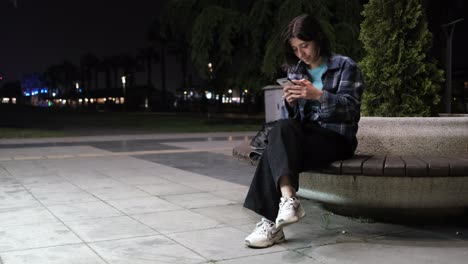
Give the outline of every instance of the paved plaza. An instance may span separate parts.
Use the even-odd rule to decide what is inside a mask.
[[[414,226],[371,222],[331,214],[312,201],[302,200],[308,216],[301,222],[285,228],[286,242],[266,249],[251,249],[244,246],[243,241],[261,217],[241,207],[255,168],[232,157],[232,148],[250,138],[254,133],[171,134],[114,136],[10,140],[0,140],[0,264],[85,264],[228,263],[232,264],[255,263],[279,264],[284,263],[357,263],[381,264],[392,263],[468,263],[468,226],[455,224],[421,225]]]

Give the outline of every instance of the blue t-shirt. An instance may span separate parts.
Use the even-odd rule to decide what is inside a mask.
[[[323,86],[322,79],[322,75],[326,72],[327,68],[326,59],[324,59],[322,63],[317,68],[313,69],[307,69],[307,70],[309,74],[312,78],[311,82],[317,89],[322,90]]]
[[[311,80],[310,80],[315,87],[320,90],[322,90],[323,86],[322,77],[328,68],[327,65],[327,59],[323,59],[323,62],[316,68],[312,69],[308,68],[307,71],[311,78]],[[315,112],[317,111],[320,106],[320,102],[316,100],[313,100],[310,104],[310,105]]]

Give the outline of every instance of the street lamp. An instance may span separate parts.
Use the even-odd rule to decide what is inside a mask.
[[[210,73],[210,78],[212,78],[213,66],[211,62],[209,63],[208,63],[207,67],[208,65],[208,69]]]
[[[121,78],[123,90],[123,95],[125,98],[126,92],[126,76],[122,76]]]
[[[445,113],[451,113],[452,90],[452,41],[455,24],[464,20],[463,18],[452,21],[446,24],[441,25],[442,28],[447,39],[446,40],[446,87],[444,95],[445,97]]]
[[[214,82],[213,69],[213,65],[210,61],[207,65],[208,69],[208,73],[210,81],[209,82],[211,92],[214,96],[216,93],[215,94]],[[210,99],[212,98],[207,98]]]

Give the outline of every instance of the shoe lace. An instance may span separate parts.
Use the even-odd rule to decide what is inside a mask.
[[[255,228],[254,232],[258,234],[263,235],[267,234],[271,228],[274,224],[265,218],[261,218],[263,219],[259,222],[257,224]]]
[[[291,210],[294,206],[294,199],[292,198],[285,198],[281,200],[279,207],[279,213],[283,212],[285,210]]]

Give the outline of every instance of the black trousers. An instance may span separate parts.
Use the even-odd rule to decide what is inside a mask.
[[[345,137],[331,130],[322,127],[316,123],[300,123],[299,121],[291,119],[281,120],[273,127],[268,136],[268,144],[259,162],[243,206],[251,210],[274,222],[278,213],[281,194],[279,183],[280,176],[287,176],[297,192],[299,186],[299,173],[305,171],[318,168],[323,167],[334,161],[346,158],[352,156],[354,148],[351,143],[348,142]]]

